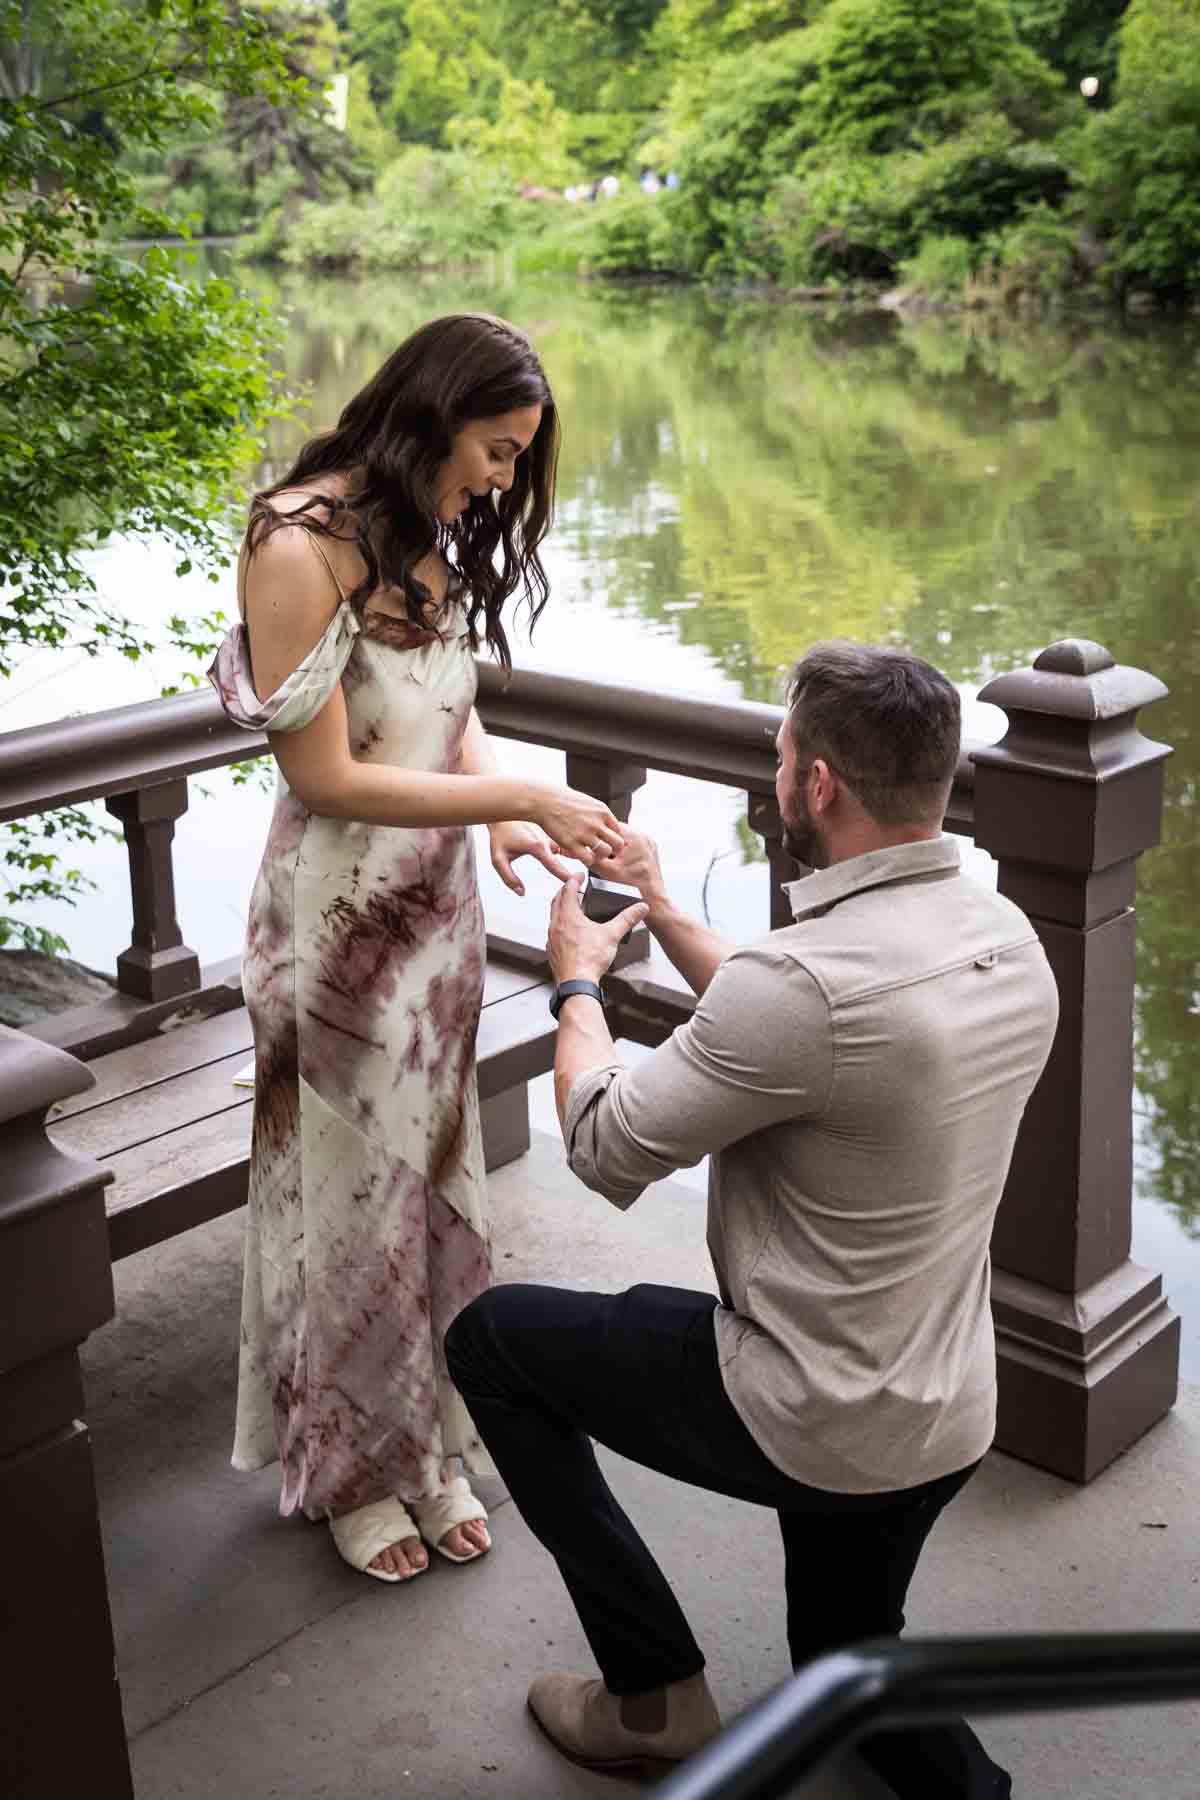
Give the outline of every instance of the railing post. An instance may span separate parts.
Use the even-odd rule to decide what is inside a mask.
[[[1062,1014],[1051,1057],[1023,1119],[993,1239],[993,1304],[999,1362],[998,1448],[1079,1481],[1088,1481],[1170,1409],[1177,1392],[1179,1322],[1163,1298],[1161,1277],[1131,1261],[1132,1109],[1136,858],[1159,839],[1165,747],[1140,735],[1136,712],[1168,691],[1153,675],[1117,665],[1103,646],[1071,639],[1043,650],[1032,668],[996,678],[979,695],[1007,712],[1010,727],[1001,743],[975,753],[975,841],[999,861],[999,889],[1024,909],[1035,926],[1058,982]]]
[[[747,820],[750,828],[763,839],[769,866],[770,894],[769,928],[773,930],[793,924],[792,908],[781,884],[797,879],[806,872],[782,847],[783,825],[775,795],[750,793],[748,797]]]
[[[609,761],[568,752],[566,758],[566,778],[569,786],[601,800],[620,821],[629,822],[633,793],[646,783],[647,772],[644,766],[631,761]],[[646,959],[650,952],[650,934],[645,926],[640,926],[630,934],[628,942],[622,944],[612,965],[615,971],[633,961]],[[603,875],[603,862],[597,864],[596,874]]]
[[[0,1789],[8,1800],[45,1800],[45,1796],[88,1793],[129,1800],[133,1793],[120,1701],[93,1473],[78,1358],[78,1344],[113,1315],[113,1291],[103,1191],[110,1175],[94,1163],[58,1152],[45,1137],[44,1116],[50,1104],[92,1087],[95,1077],[76,1059],[9,1028],[0,1027],[0,1163],[5,1175],[0,1207],[0,1664],[5,1672],[5,1724],[0,1745]]]
[[[171,999],[200,987],[200,965],[196,953],[184,945],[176,916],[172,848],[175,821],[188,809],[187,782],[182,779],[112,795],[105,802],[107,809],[122,822],[128,850],[133,912],[132,943],[117,959],[117,985],[120,992],[148,1001]]]

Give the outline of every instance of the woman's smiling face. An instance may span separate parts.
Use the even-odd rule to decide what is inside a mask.
[[[516,459],[527,450],[541,424],[542,406],[533,405],[489,418],[468,420],[452,439],[450,456],[439,470],[435,485],[435,502],[438,521],[448,526],[470,505],[473,498],[489,496],[496,489],[506,492],[513,483]]]

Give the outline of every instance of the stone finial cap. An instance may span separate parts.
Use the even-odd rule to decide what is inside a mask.
[[[80,1059],[25,1033],[0,1024],[0,1125],[31,1115],[42,1115],[53,1103],[86,1091],[96,1084],[95,1074]]]
[[[1007,712],[1030,712],[1089,723],[1105,721],[1136,713],[1141,707],[1166,696],[1169,690],[1161,680],[1145,671],[1117,664],[1106,647],[1087,639],[1066,639],[1051,644],[1038,655],[1031,669],[1018,670],[992,679],[980,692],[979,699],[999,706]]]

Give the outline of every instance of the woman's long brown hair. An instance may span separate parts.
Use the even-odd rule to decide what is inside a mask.
[[[363,579],[347,598],[360,614],[368,597],[382,587],[404,594],[408,619],[416,629],[428,629],[431,592],[412,572],[435,549],[464,582],[472,645],[482,636],[502,667],[511,669],[511,655],[502,619],[505,603],[520,589],[536,622],[550,591],[538,550],[551,524],[560,429],[552,393],[532,345],[516,327],[485,314],[454,314],[431,321],[407,338],[344,409],[335,428],[310,438],[283,479],[254,495],[246,538],[248,560],[273,531],[287,524],[354,541],[366,565]],[[512,487],[497,497],[477,498],[448,526],[437,519],[433,481],[450,454],[452,438],[469,420],[494,417],[537,404],[543,408],[539,427],[529,447],[516,461]],[[314,495],[293,511],[280,512],[270,504],[275,495],[335,473],[351,478],[344,497]]]

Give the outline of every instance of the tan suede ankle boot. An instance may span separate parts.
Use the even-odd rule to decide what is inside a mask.
[[[651,1772],[684,1760],[720,1732],[720,1718],[703,1672],[682,1681],[634,1695],[619,1696],[609,1692],[600,1680],[555,1673],[538,1678],[529,1689],[528,1704],[540,1726],[564,1755],[585,1767],[614,1770],[636,1768]]]

